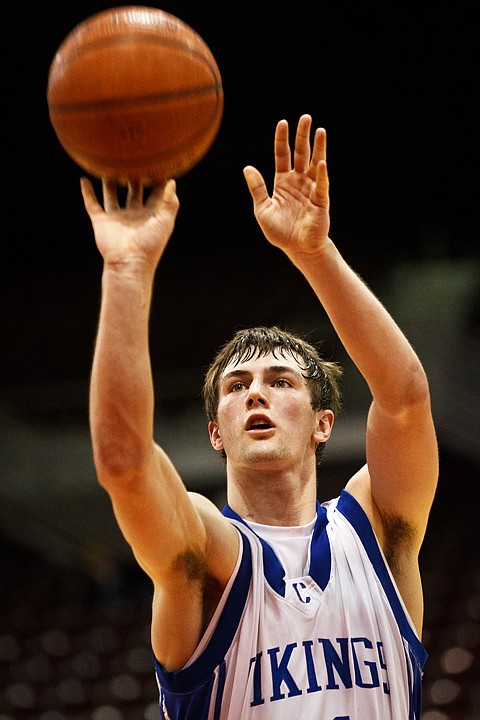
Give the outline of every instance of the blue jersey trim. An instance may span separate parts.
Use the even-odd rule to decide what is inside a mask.
[[[196,688],[193,692],[184,694],[180,693],[172,693],[162,687],[160,691],[160,717],[164,720],[177,720],[182,719],[187,720],[208,720],[209,711],[214,685],[215,678],[213,673],[202,685]]]
[[[417,659],[412,649],[408,647],[409,661],[411,662],[407,662],[408,684],[409,702],[409,715],[408,720],[420,720],[422,711],[422,667],[418,664]],[[410,671],[410,668],[413,668],[413,677]]]
[[[222,510],[222,514],[241,523],[247,527],[253,532],[260,542],[262,547],[264,571],[265,576],[269,584],[275,592],[283,597],[285,596],[286,586],[284,578],[285,576],[285,571],[274,552],[271,546],[253,530],[243,518],[230,508],[227,504]]]
[[[396,589],[393,583],[370,522],[365,512],[356,499],[347,490],[342,490],[337,506],[337,510],[342,513],[354,528],[363,544],[369,558],[386,594],[402,636],[408,643],[414,654],[422,670],[428,657],[426,651],[410,624],[401,603]]]
[[[214,714],[213,720],[220,720],[222,705],[223,695],[225,686],[226,674],[226,669],[225,662],[222,662],[219,668],[218,677],[218,684],[215,703]]]
[[[330,578],[331,570],[331,550],[326,530],[328,523],[326,509],[316,502],[317,517],[311,541],[310,567],[307,574],[324,590]],[[238,521],[250,529],[256,536],[260,542],[262,547],[264,571],[266,580],[275,592],[285,598],[286,587],[285,580],[285,570],[275,554],[271,546],[250,527],[247,522],[227,505],[221,510],[225,516]]]
[[[242,557],[239,568],[217,625],[210,640],[202,653],[191,665],[178,671],[167,672],[156,659],[155,666],[158,678],[163,690],[172,693],[186,693],[204,684],[217,667],[222,665],[226,654],[232,642],[244,610],[249,590],[252,573],[252,562],[250,545],[246,537],[240,532],[242,543]]]
[[[329,582],[331,573],[331,549],[326,529],[328,522],[326,508],[322,507],[317,500],[317,519],[312,537],[309,575],[323,591]]]

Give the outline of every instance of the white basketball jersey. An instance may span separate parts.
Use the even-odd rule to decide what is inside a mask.
[[[427,655],[413,628],[366,514],[351,494],[344,490],[339,498],[317,506],[317,517],[310,543],[305,574],[300,577],[287,577],[272,547],[227,506],[223,512],[239,530],[243,542],[237,567],[206,633],[188,664],[179,672],[166,672],[155,660],[155,666],[160,695],[160,715],[163,720],[421,720],[421,676]]]

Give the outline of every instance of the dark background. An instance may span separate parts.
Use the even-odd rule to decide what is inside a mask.
[[[425,258],[432,255],[465,256],[477,253],[477,215],[474,195],[476,66],[478,41],[473,3],[258,3],[164,2],[162,8],[180,17],[202,35],[217,59],[224,83],[225,109],[221,130],[208,156],[178,184],[182,207],[175,234],[163,263],[165,286],[159,281],[164,323],[182,326],[180,353],[189,353],[193,336],[205,362],[236,324],[267,316],[279,300],[278,284],[271,289],[272,269],[285,268],[285,261],[263,241],[252,219],[251,202],[241,173],[245,164],[256,164],[270,182],[273,177],[273,134],[276,122],[285,116],[294,127],[300,113],[310,112],[315,124],[327,127],[332,201],[332,236],[353,266],[375,285],[396,260]],[[3,12],[4,43],[10,50],[4,61],[4,222],[8,227],[2,245],[2,382],[10,383],[87,374],[97,309],[100,264],[77,185],[81,172],[61,148],[50,124],[46,102],[47,71],[57,48],[76,23],[112,4],[97,2],[11,2]],[[292,301],[288,287],[282,286],[282,303]],[[172,362],[163,355],[158,362]]]
[[[226,105],[220,131],[208,155],[177,184],[181,207],[176,228],[157,275],[152,314],[152,362],[157,392],[157,430],[189,485],[223,501],[223,469],[211,457],[198,398],[203,373],[215,350],[241,325],[277,323],[305,333],[346,366],[344,410],[327,454],[319,495],[332,496],[363,459],[363,424],[369,396],[308,287],[283,256],[265,242],[254,220],[251,200],[241,172],[246,163],[259,167],[271,188],[273,177],[273,133],[278,120],[285,117],[293,128],[304,111],[327,130],[331,204],[331,236],[344,255],[390,309],[418,350],[429,374],[442,461],[440,485],[422,558],[427,598],[426,639],[432,658],[426,684],[427,720],[473,720],[480,707],[480,689],[464,689],[465,675],[452,673],[444,654],[453,646],[474,654],[478,674],[480,638],[480,588],[478,531],[479,324],[478,165],[478,13],[476,3],[424,3],[260,2],[164,2],[160,6],[190,24],[210,46],[221,71]],[[14,2],[2,8],[3,174],[0,285],[0,554],[6,579],[0,614],[4,628],[20,638],[32,626],[39,637],[73,595],[86,607],[105,597],[118,597],[143,584],[113,520],[108,501],[96,486],[88,435],[88,382],[99,307],[101,263],[78,189],[81,171],[62,149],[49,122],[46,96],[48,69],[58,46],[76,24],[113,3],[75,2]],[[5,687],[23,673],[22,656],[10,658],[0,637],[0,669],[9,668]],[[39,718],[40,699],[30,712],[16,705],[15,720]],[[72,702],[66,720],[91,717]],[[138,707],[128,718],[148,718]],[[0,717],[15,705],[0,704]],[[460,691],[448,694],[454,679]]]

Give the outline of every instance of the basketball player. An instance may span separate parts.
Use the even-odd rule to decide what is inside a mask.
[[[268,241],[284,252],[311,285],[349,354],[367,383],[373,397],[366,424],[366,464],[350,477],[339,497],[321,505],[316,501],[317,455],[330,436],[338,403],[338,366],[322,359],[310,344],[275,327],[241,331],[220,351],[207,374],[204,393],[211,445],[225,457],[229,505],[221,512],[206,498],[187,491],[173,464],[153,439],[153,393],[148,344],[149,311],[156,268],[174,227],[179,204],[173,180],[155,190],[145,202],[141,187],[130,187],[125,208],[120,208],[114,183],[104,181],[104,208],[98,202],[88,179],[81,179],[84,200],[104,262],[102,301],[91,381],[91,429],[98,480],[110,495],[120,528],[154,587],[151,636],[160,695],[160,717],[165,720],[421,720],[421,673],[427,656],[421,642],[423,603],[418,558],[437,482],[437,444],[432,420],[427,380],[418,357],[392,318],[341,256],[329,236],[329,204],[325,131],[319,128],[310,147],[311,117],[303,114],[298,123],[292,161],[286,120],[278,124],[275,137],[275,183],[271,198],[261,174],[250,165],[244,171],[256,218]],[[253,276],[251,290],[261,296],[261,282]]]

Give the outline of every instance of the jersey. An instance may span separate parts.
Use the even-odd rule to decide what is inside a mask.
[[[427,654],[415,632],[368,518],[354,497],[344,489],[339,498],[317,505],[317,516],[309,544],[304,573],[298,577],[288,577],[272,546],[259,536],[246,522],[227,506],[222,511],[237,528],[241,537],[241,548],[236,568],[213,618],[193,656],[183,669],[168,673],[155,659],[155,668],[160,696],[160,715],[163,720],[363,720],[421,720],[421,679]]]

